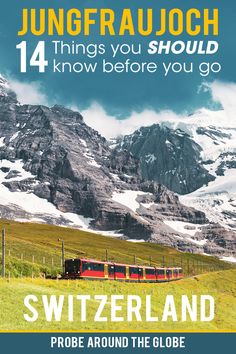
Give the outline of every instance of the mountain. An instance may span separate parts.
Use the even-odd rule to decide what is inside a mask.
[[[216,240],[219,234],[226,230],[231,234],[233,246],[235,243],[236,221],[236,131],[235,121],[226,119],[224,110],[214,112],[203,109],[190,116],[168,121],[162,121],[149,127],[141,128],[132,134],[120,138],[115,148],[119,150],[125,150],[140,158],[143,178],[161,181],[164,185],[180,194],[179,199],[182,204],[195,208],[204,212],[208,220],[216,225],[212,238]],[[177,230],[178,226],[172,225]]]
[[[209,220],[217,223],[224,227],[230,231],[236,231],[236,181],[235,177],[236,173],[236,127],[235,120],[229,119],[227,115],[223,110],[215,112],[203,109],[188,117],[174,122],[162,122],[163,125],[173,129],[180,129],[189,135],[191,139],[201,147],[201,157],[200,162],[203,167],[208,170],[211,176],[214,176],[214,180],[207,183],[203,183],[201,187],[180,197],[180,201],[186,205],[191,206],[203,211]]]
[[[18,102],[16,96],[5,79],[0,76],[0,217],[23,221],[34,221],[81,228],[136,241],[156,242],[192,252],[209,253],[221,256],[233,256],[235,248],[234,231],[223,227],[208,218],[203,211],[180,203],[178,195],[171,191],[158,180],[144,178],[142,160],[127,149],[112,149],[107,141],[98,132],[87,126],[80,114],[59,105],[48,107],[40,105],[23,105]],[[184,157],[191,168],[191,156],[187,158],[187,154],[194,156],[194,165],[189,173],[195,181],[195,186],[187,190],[191,191],[216,178],[200,161],[198,144],[194,143],[188,135],[177,130],[155,127],[161,135],[164,130],[166,136],[177,146],[180,141],[184,147],[184,153],[179,153],[180,173],[184,173]],[[173,185],[181,184],[182,175],[174,181]],[[165,154],[165,148],[159,143],[160,154]],[[202,172],[202,178],[197,178],[198,171]]]
[[[233,125],[233,121],[231,126],[221,127],[212,125],[203,127],[197,126],[197,120],[196,123],[187,125],[185,129],[189,131],[191,136],[202,148],[201,156],[202,164],[215,179],[208,184],[203,184],[200,188],[193,192],[181,197],[180,200],[186,205],[190,205],[204,211],[208,219],[218,223],[230,230],[236,230],[236,145],[236,129]],[[219,123],[215,120],[215,124]]]
[[[149,127],[142,127],[130,135],[125,136],[120,142],[116,148],[118,150],[127,150],[134,156],[140,160],[141,171],[143,179],[157,181],[163,184],[168,188],[173,191],[181,194],[185,194],[193,191],[215,179],[203,165],[201,157],[202,148],[185,132],[180,129],[171,129],[164,125],[155,124]]]

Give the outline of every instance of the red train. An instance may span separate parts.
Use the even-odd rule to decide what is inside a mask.
[[[87,279],[96,280],[100,279],[105,280],[117,280],[121,281],[144,282],[164,282],[176,280],[183,278],[183,273],[182,268],[178,267],[157,267],[145,266],[131,265],[108,262],[103,262],[94,260],[84,259],[69,259],[65,261],[65,279]]]

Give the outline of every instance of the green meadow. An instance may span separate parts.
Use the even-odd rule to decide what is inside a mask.
[[[4,220],[0,220],[0,228],[5,228],[6,238],[6,277],[37,277],[44,273],[48,275],[55,275],[61,271],[61,243],[58,239],[63,239],[65,244],[65,258],[90,258],[100,260],[106,260],[106,251],[108,260],[116,262],[124,262],[130,264],[136,263],[141,265],[168,266],[182,266],[184,271],[185,275],[189,275],[205,273],[210,271],[223,270],[233,268],[232,264],[220,261],[219,258],[178,251],[172,248],[166,247],[152,243],[134,243],[105,236],[95,234],[74,229],[39,224],[27,223],[22,223]]]
[[[218,258],[184,252],[152,243],[134,243],[78,230],[41,224],[23,223],[0,220],[0,228],[5,228],[6,238],[6,279],[0,279],[0,330],[5,331],[16,330],[20,331],[47,330],[71,330],[75,331],[96,330],[115,330],[146,331],[171,330],[204,330],[208,331],[225,330],[236,330],[236,269],[234,265],[220,260]],[[109,261],[132,263],[143,265],[183,266],[185,279],[179,281],[161,284],[125,283],[114,281],[97,281],[45,279],[43,275],[54,277],[61,272],[61,242],[59,238],[64,240],[65,246],[65,258],[72,258],[81,257],[105,260],[106,255]],[[212,295],[215,300],[215,318],[210,322],[199,322],[199,316],[200,309],[198,305],[198,318],[196,322],[192,322],[188,316],[186,321],[181,320],[181,295],[187,295],[191,301],[192,295],[197,295],[198,303],[200,295]],[[41,295],[65,295],[65,303],[60,321],[46,321]],[[74,321],[68,322],[68,295],[91,295],[89,302],[86,321],[80,322],[80,302],[74,302]],[[131,323],[127,321],[127,294],[140,296],[142,300],[141,321],[133,319]],[[111,322],[110,295],[120,295],[124,295],[124,300],[119,300],[125,322]],[[171,318],[165,322],[161,321],[165,299],[168,294],[173,295],[175,302],[178,319],[175,323]],[[24,305],[24,297],[30,294],[37,296],[38,300],[34,305],[38,313],[38,319],[34,322],[27,322],[24,318],[24,313],[31,313]],[[92,297],[97,294],[108,295],[108,302],[104,309],[103,315],[108,317],[108,322],[95,322],[94,318],[98,305],[98,301]],[[158,316],[159,322],[145,322],[145,300],[147,294],[152,296],[152,316]]]
[[[187,330],[199,331],[236,330],[236,270],[213,272],[197,276],[174,282],[159,284],[136,284],[124,283],[113,281],[54,280],[34,279],[24,279],[0,280],[0,330],[24,330],[28,331],[41,330],[61,331],[66,330],[74,331],[99,330],[104,331],[108,330],[153,331],[170,330],[168,331]],[[127,302],[125,300],[119,300],[119,305],[123,307],[119,314],[124,316],[125,322],[111,322],[110,300],[105,307],[102,315],[108,318],[108,322],[94,322],[94,316],[98,307],[98,301],[93,299],[93,295],[106,294],[109,301],[109,295],[125,295],[139,295],[143,302],[141,313],[143,321],[139,322],[134,318],[131,322],[127,322],[126,314],[127,312]],[[214,296],[215,304],[215,318],[210,322],[199,322],[199,316],[197,322],[192,322],[188,316],[186,321],[181,321],[181,295],[187,295],[190,299],[192,295],[207,295]],[[57,323],[54,319],[50,322],[46,322],[44,309],[41,298],[42,295],[65,295],[65,305],[63,308],[61,320]],[[74,322],[68,322],[67,301],[67,295],[91,295],[92,301],[89,300],[89,305],[87,311],[87,320],[82,323],[80,315],[81,311],[80,307],[81,303],[77,301],[74,306]],[[164,322],[161,321],[165,298],[169,293],[174,296],[178,321],[174,323],[171,318]],[[31,315],[30,311],[24,306],[24,297],[30,294],[35,294],[39,301],[33,305],[39,314],[38,319],[34,322],[27,322],[23,316],[25,312]],[[145,304],[144,300],[146,295],[151,295],[152,299],[152,315],[161,319],[157,322],[145,322]]]

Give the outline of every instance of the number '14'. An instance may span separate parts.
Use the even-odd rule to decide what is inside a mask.
[[[40,73],[44,73],[45,71],[45,67],[48,66],[48,62],[45,58],[45,42],[43,41],[39,41],[30,59],[30,61],[29,65],[32,66],[37,66]],[[20,70],[23,74],[27,72],[27,41],[23,41],[17,45],[16,46],[17,49],[20,49]]]

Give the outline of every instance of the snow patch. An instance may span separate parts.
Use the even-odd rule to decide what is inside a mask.
[[[95,159],[90,156],[91,157],[85,156],[89,158],[88,164],[95,167],[99,168],[103,167],[95,161]]]
[[[213,222],[218,223],[229,229],[232,227],[230,225],[236,222],[236,217],[233,215],[236,215],[236,169],[230,169],[225,171],[225,176],[219,176],[213,181],[208,184],[208,186],[204,186],[197,190],[189,194],[183,196],[179,196],[180,202],[185,205],[192,207],[204,212],[209,220]]]
[[[95,230],[91,231],[91,229],[86,231],[91,232],[102,235],[102,236],[106,236],[115,238],[119,238],[121,237],[125,235],[123,233],[119,233],[119,230],[103,231],[99,231]]]
[[[170,227],[178,232],[192,236],[195,236],[196,233],[202,230],[199,228],[203,226],[199,224],[195,224],[178,221],[174,221],[164,220],[163,222]]]
[[[138,196],[139,195],[148,194],[146,193],[141,191],[125,190],[124,189],[123,193],[118,192],[114,192],[112,196],[112,200],[127,207],[133,211],[136,212],[140,205],[136,200]]]
[[[156,204],[153,202],[149,202],[151,203],[140,203],[140,205],[141,205],[147,209],[148,209],[154,205]]]
[[[213,181],[209,183],[207,187],[202,187],[196,191],[191,194],[195,193],[200,197],[202,195],[216,193],[220,193],[224,192],[236,194],[236,169],[229,169],[225,171],[224,176],[217,176],[217,178]]]
[[[20,133],[20,131],[17,131],[9,140],[9,142],[13,141],[17,138]]]
[[[145,159],[146,163],[152,163],[158,158],[153,154],[147,154],[146,156],[145,154]]]
[[[41,214],[45,216],[67,219],[72,225],[81,227],[88,230],[89,225],[92,220],[91,218],[85,218],[82,216],[72,213],[65,213],[60,211],[52,204],[45,199],[40,198],[31,192],[12,192],[6,187],[1,183],[7,180],[6,179],[5,178],[9,172],[4,172],[0,169],[0,194],[1,196],[0,201],[1,205],[8,206],[15,206],[23,210],[28,213],[33,214]],[[7,181],[19,181],[23,180],[27,178],[36,178],[29,172],[25,171],[23,167],[23,163],[20,159],[13,162],[6,160],[0,160],[0,168],[3,167],[9,168],[10,171],[14,170],[19,172],[19,175],[15,176]],[[40,220],[33,219],[33,221],[38,221]]]
[[[121,181],[120,177],[116,174],[112,173],[110,173],[110,176],[115,180],[121,182],[124,182],[122,181]]]
[[[219,259],[225,261],[227,262],[236,263],[236,258],[231,256],[225,256]]]
[[[136,243],[145,242],[145,240],[143,239],[129,239],[126,241]]]
[[[80,138],[79,140],[83,146],[87,148],[87,144],[85,140]]]
[[[87,147],[87,144],[85,140],[80,138],[81,139],[79,139],[81,143],[85,149],[85,150],[83,154],[88,160],[88,164],[94,167],[101,168],[102,166],[97,163],[90,151]]]
[[[170,145],[172,145],[172,143],[167,139],[166,138],[165,144]],[[180,135],[178,134],[176,133],[176,135]]]
[[[205,244],[209,241],[206,239],[201,240],[197,240],[190,238],[185,238],[188,240],[191,242],[192,242],[200,246],[206,245]]]
[[[206,239],[201,240],[197,240],[193,238],[197,232],[200,232],[203,225],[199,224],[195,224],[178,221],[174,221],[164,220],[164,223],[179,233],[186,235],[187,235],[191,236],[189,237],[174,236],[181,239],[185,239],[200,246],[202,246],[206,244],[208,240]]]
[[[34,179],[36,177],[27,171],[23,168],[23,164],[22,160],[17,160],[13,162],[3,159],[4,160],[0,160],[0,168],[4,168],[3,167],[10,169],[9,170],[7,173],[0,170],[0,183],[3,183],[1,182],[6,181],[5,178],[9,172],[11,171],[17,171],[19,174],[16,176],[9,179],[6,180],[8,181],[21,181],[25,179],[32,178]]]
[[[5,137],[1,137],[0,140],[0,147],[1,147],[5,146],[4,139],[5,141]]]

